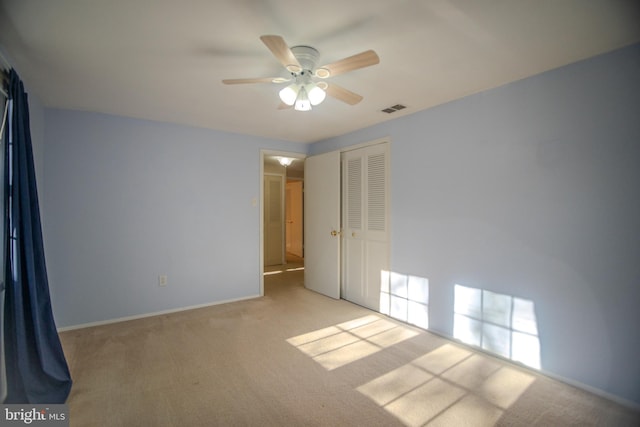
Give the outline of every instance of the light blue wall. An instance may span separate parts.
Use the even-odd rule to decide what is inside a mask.
[[[45,109],[45,140],[43,224],[53,308],[58,327],[74,325],[259,295],[259,207],[252,205],[252,199],[259,198],[260,148],[299,151],[306,146],[209,130],[100,114],[51,109]],[[168,287],[158,287],[159,274],[168,275]]]
[[[388,136],[391,140],[391,270],[430,279],[430,328],[449,337],[453,332],[453,288],[456,283],[532,300],[535,304],[541,343],[542,370],[590,386],[640,404],[640,229],[640,44],[350,134],[313,144],[310,153],[319,153]]]

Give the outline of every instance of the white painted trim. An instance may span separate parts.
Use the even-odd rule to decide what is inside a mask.
[[[533,372],[538,372],[545,376],[591,393],[598,396],[614,402],[631,409],[638,411],[640,411],[640,404],[626,399],[595,387],[558,375],[549,372],[544,370],[537,371],[533,368]]]
[[[185,311],[218,305],[241,301],[259,298],[262,296],[258,295],[252,295],[250,296],[213,302],[166,310],[118,318],[75,325],[65,327],[57,328],[57,332],[62,332],[79,329],[117,323],[144,318],[173,313]]]
[[[260,161],[259,168],[259,198],[258,202],[259,224],[259,269],[258,273],[259,279],[259,295],[264,297],[264,223],[264,172],[265,150],[260,150],[259,161]]]
[[[262,156],[277,156],[288,157],[296,159],[304,160],[308,155],[304,153],[294,152],[282,151],[266,149],[261,149]]]
[[[389,137],[384,137],[378,139],[347,146],[335,151],[339,151],[342,153],[351,151],[370,146],[386,143],[391,143],[391,138]]]

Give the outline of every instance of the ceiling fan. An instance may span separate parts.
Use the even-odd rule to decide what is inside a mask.
[[[232,79],[221,80],[225,84],[275,83],[280,84],[292,82],[278,93],[282,102],[279,108],[283,109],[293,107],[299,111],[309,111],[312,107],[321,103],[325,98],[327,94],[350,105],[354,105],[360,102],[363,97],[334,83],[327,83],[324,79],[379,63],[379,56],[371,49],[326,65],[318,66],[319,52],[315,48],[305,45],[289,47],[281,36],[275,35],[262,35],[260,39],[290,74],[290,78],[276,77]]]

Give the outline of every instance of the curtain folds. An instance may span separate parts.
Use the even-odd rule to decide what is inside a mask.
[[[5,169],[4,184],[5,206],[5,256],[6,260],[5,279],[4,333],[7,383],[7,396],[4,403],[64,403],[70,391],[72,382],[67,364],[58,335],[52,312],[46,269],[29,122],[28,99],[21,81],[15,70],[11,70],[9,85],[9,128],[5,135]]]

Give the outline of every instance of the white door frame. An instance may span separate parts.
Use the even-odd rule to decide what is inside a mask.
[[[266,156],[281,156],[304,160],[307,156],[306,154],[300,153],[282,151],[263,149],[260,150],[259,181],[259,225],[259,288],[259,295],[264,297],[264,162]]]

